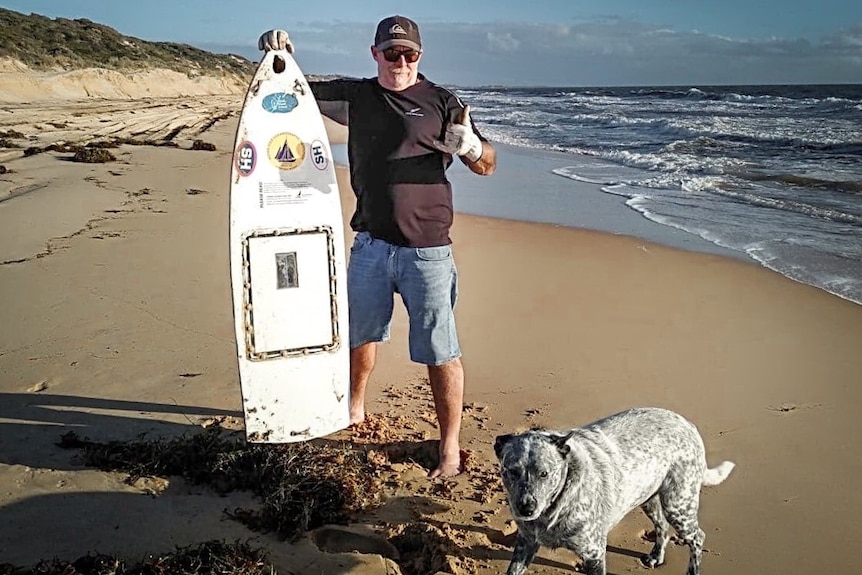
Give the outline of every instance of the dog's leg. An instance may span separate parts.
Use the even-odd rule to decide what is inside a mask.
[[[600,557],[583,558],[584,564],[584,572],[588,575],[607,575],[606,566],[606,557],[603,553]]]
[[[566,547],[578,554],[583,562],[585,575],[606,575],[606,557],[607,541],[604,536],[599,540],[595,541],[591,540],[587,541],[570,539],[566,543]]]
[[[705,534],[697,525],[695,520],[693,530],[683,535],[679,529],[675,527],[680,534],[683,540],[690,547],[690,559],[688,569],[686,575],[700,575],[701,569],[702,554],[705,538]]]
[[[665,560],[665,551],[669,538],[669,525],[662,511],[660,498],[657,492],[641,506],[646,515],[653,523],[655,527],[655,543],[650,553],[642,557],[642,562],[648,567],[653,568],[663,564]]]
[[[507,575],[520,575],[524,573],[533,560],[540,546],[538,542],[527,538],[518,530],[514,546],[513,555],[507,571]]]
[[[687,575],[700,575],[700,570],[705,534],[699,527],[698,521],[699,499],[699,485],[681,486],[677,484],[676,490],[667,490],[660,492],[662,506],[666,519],[674,528],[680,537],[690,549],[690,558]]]

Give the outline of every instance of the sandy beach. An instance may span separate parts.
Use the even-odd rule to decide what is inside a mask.
[[[428,524],[443,536],[447,558],[439,572],[482,574],[504,573],[511,554],[511,523],[501,488],[495,480],[494,436],[532,426],[574,427],[632,406],[654,405],[675,409],[696,423],[703,434],[710,464],[733,459],[738,467],[724,484],[704,491],[700,518],[707,536],[703,570],[708,574],[857,573],[862,495],[856,487],[862,472],[862,422],[857,413],[862,395],[862,307],[758,266],[718,254],[676,249],[621,230],[614,233],[459,214],[452,232],[461,281],[457,312],[467,380],[463,444],[470,453],[469,471],[451,480],[428,480],[420,464],[388,465],[388,499],[350,527],[383,535],[408,524]],[[7,103],[0,106],[0,132],[17,131],[19,148],[0,148],[0,294],[0,562],[26,567],[54,557],[73,559],[96,550],[132,559],[209,539],[247,540],[268,549],[279,573],[422,573],[379,552],[338,548],[309,535],[292,544],[252,531],[223,514],[254,499],[245,491],[220,494],[171,476],[125,483],[125,475],[86,468],[55,443],[67,431],[98,441],[177,435],[217,421],[228,427],[242,424],[229,286],[227,233],[228,177],[241,94]],[[386,437],[348,429],[332,439],[362,442],[433,439],[431,398],[422,368],[408,361],[405,313],[397,307],[392,342],[382,347],[369,390],[373,421],[390,430]],[[171,133],[176,146],[124,145],[112,150],[117,160],[99,165],[69,162],[67,153],[49,151],[24,157],[21,148],[115,137],[158,140]],[[636,510],[611,533],[608,568],[614,574],[645,572],[637,557],[649,550],[647,518]],[[528,574],[572,573],[578,557],[567,551],[543,549]],[[685,547],[671,546],[663,573],[683,574],[688,556]],[[345,167],[338,168],[345,216],[354,206]],[[482,183],[505,191],[511,183],[497,174]],[[344,143],[345,128],[329,122],[331,141]],[[216,151],[190,149],[196,139],[215,145]],[[514,156],[502,150],[499,164]]]

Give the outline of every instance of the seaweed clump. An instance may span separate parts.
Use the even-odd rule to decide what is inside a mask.
[[[131,484],[144,476],[180,476],[195,484],[206,485],[220,493],[243,489],[253,493],[263,502],[258,509],[236,509],[225,512],[228,516],[259,532],[274,532],[281,540],[296,540],[305,532],[327,524],[346,524],[353,515],[377,506],[382,498],[383,487],[376,466],[365,453],[340,444],[310,442],[290,444],[251,444],[214,426],[200,432],[169,439],[100,443],[80,439],[72,431],[63,436],[59,446],[81,449],[80,458],[84,465],[107,471],[118,471],[128,473],[127,482]]]
[[[216,151],[216,146],[212,143],[198,139],[193,142],[191,148],[193,150]]]
[[[0,564],[0,575],[219,575],[229,573],[235,575],[269,575],[274,571],[264,550],[251,548],[247,543],[229,543],[218,541],[209,541],[186,547],[178,547],[175,552],[162,555],[150,555],[140,562],[132,564],[113,556],[101,554],[88,554],[72,561],[54,559],[50,561],[43,560],[31,569],[16,567],[9,564]]]
[[[116,157],[107,149],[99,147],[86,147],[76,152],[71,159],[72,161],[86,163],[103,163],[115,161]]]

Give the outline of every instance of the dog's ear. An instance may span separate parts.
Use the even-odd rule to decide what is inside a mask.
[[[498,435],[495,440],[494,449],[495,453],[498,458],[502,458],[502,451],[506,444],[512,439],[513,435],[511,434],[505,434],[501,435]]]
[[[565,458],[570,454],[572,450],[569,441],[576,433],[576,431],[574,431],[562,436],[552,436],[552,440],[556,446],[562,456]]]

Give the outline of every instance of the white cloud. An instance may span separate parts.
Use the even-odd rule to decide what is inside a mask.
[[[472,86],[491,84],[581,86],[616,85],[665,85],[789,83],[862,83],[862,23],[836,31],[818,43],[792,38],[733,38],[615,19],[602,19],[589,22],[538,24],[502,22],[479,24],[428,22],[422,24],[424,50],[422,72],[439,83]],[[338,23],[298,28],[290,34],[297,47],[297,58],[308,73],[337,73],[356,76],[370,76],[376,72],[368,52],[374,24]]]
[[[509,32],[499,33],[488,31],[486,37],[489,51],[494,52],[510,52],[517,51],[520,47],[521,41],[517,39]]]
[[[824,45],[837,50],[845,50],[856,51],[862,48],[862,24],[850,28],[839,30],[825,39]]]

